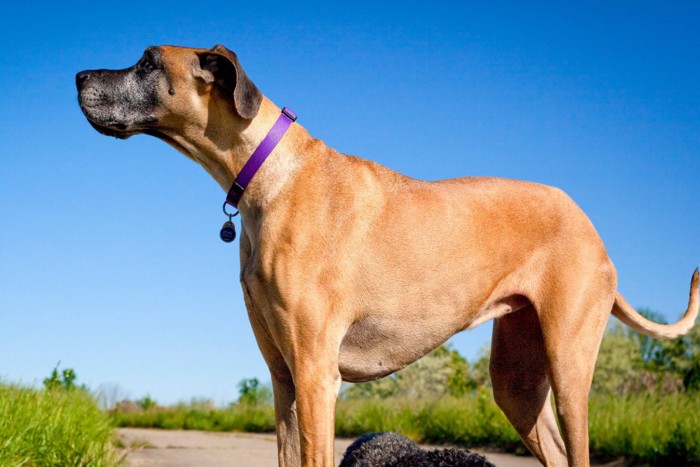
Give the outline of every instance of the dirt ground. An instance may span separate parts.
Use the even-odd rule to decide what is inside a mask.
[[[274,434],[217,433],[194,431],[123,428],[116,431],[126,449],[123,453],[126,457],[125,465],[130,466],[216,467],[232,466],[241,467],[273,467],[277,465],[276,448],[276,440]],[[498,467],[524,467],[541,465],[532,457],[523,457],[485,452],[476,449]],[[346,439],[337,439],[335,443],[336,465],[340,462],[342,455],[352,440]]]

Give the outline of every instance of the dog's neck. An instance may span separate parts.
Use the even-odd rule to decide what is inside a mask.
[[[209,126],[204,123],[200,129],[195,128],[166,135],[172,140],[168,142],[197,162],[215,179],[225,192],[229,190],[233,182],[250,156],[269,131],[280,114],[281,109],[264,97],[257,115],[251,121],[244,121],[231,115],[228,109],[210,112],[209,117],[228,122],[216,127],[227,129],[215,133],[208,130]],[[303,141],[312,139],[304,128],[294,123],[259,169],[246,189],[238,207],[243,215],[249,214],[257,216],[267,209],[285,192],[287,185],[292,185],[301,166],[309,162],[308,157],[302,157],[295,148],[303,147]]]
[[[239,203],[239,210],[244,213],[268,209],[293,183],[299,169],[307,161],[298,150],[303,139],[310,138],[305,129],[297,124],[292,124],[256,172],[246,189]],[[273,126],[280,116],[281,109],[264,97],[258,113],[249,125],[238,133],[239,142],[235,146],[230,160],[232,165],[231,180],[227,180],[223,186],[226,191],[230,189],[234,179],[240,172],[255,150],[271,130]]]

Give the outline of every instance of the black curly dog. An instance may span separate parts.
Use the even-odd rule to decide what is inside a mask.
[[[385,433],[370,433],[361,436],[349,446],[344,455],[339,467],[496,467],[482,456],[467,450],[455,449],[424,450],[416,443],[396,433],[387,432]]]

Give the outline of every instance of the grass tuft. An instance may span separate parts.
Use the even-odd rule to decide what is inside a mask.
[[[109,466],[117,463],[112,446],[113,431],[108,416],[100,411],[94,399],[85,391],[79,389],[67,390],[60,389],[40,390],[14,385],[0,384],[0,465],[61,465],[84,466]]]

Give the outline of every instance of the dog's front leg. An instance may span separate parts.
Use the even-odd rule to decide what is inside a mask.
[[[331,348],[323,351],[307,353],[300,361],[295,362],[296,407],[299,424],[302,465],[306,467],[331,467],[334,463],[334,428],[335,408],[337,396],[341,383],[341,378],[338,368],[337,359],[328,358],[329,354],[333,354]]]
[[[278,449],[278,462],[280,467],[293,467],[301,465],[299,439],[299,427],[297,418],[295,385],[290,372],[285,363],[281,362],[277,367],[270,366],[272,381],[276,423],[276,429]]]

